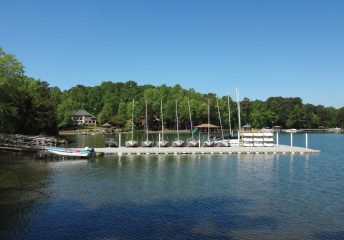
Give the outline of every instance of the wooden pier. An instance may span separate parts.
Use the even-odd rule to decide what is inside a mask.
[[[118,148],[113,148],[109,147],[105,148],[93,148],[97,152],[102,152],[106,155],[119,155],[117,156],[126,155],[159,155],[163,154],[168,155],[191,154],[307,154],[320,153],[320,151],[312,149],[292,146],[280,145],[279,146],[275,145],[274,147],[183,147],[179,148],[175,147],[160,148],[156,147],[150,148],[139,147],[133,148],[122,147]]]

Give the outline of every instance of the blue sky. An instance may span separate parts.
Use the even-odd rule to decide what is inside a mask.
[[[14,54],[25,65],[27,75],[47,81],[50,85],[66,89],[79,84],[90,86],[98,85],[103,81],[121,81],[134,80],[140,84],[169,85],[181,84],[184,88],[193,88],[201,92],[213,92],[221,96],[229,93],[234,98],[236,86],[240,88],[241,96],[264,100],[269,96],[301,97],[305,103],[309,103],[340,107],[344,105],[344,1],[331,0],[245,1],[162,0],[158,1],[141,0],[57,1],[1,0],[0,5],[0,45],[6,52]]]

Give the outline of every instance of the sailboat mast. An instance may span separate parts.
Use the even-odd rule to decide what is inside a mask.
[[[148,141],[148,121],[147,117],[148,119],[147,108],[147,101],[145,102],[146,104],[145,118],[146,130],[146,137],[147,139],[146,140]]]
[[[217,105],[218,113],[219,121],[221,129],[222,138],[224,139],[224,135],[223,130],[221,117],[219,107],[218,98],[217,100]]]
[[[161,123],[162,127],[161,125],[162,131],[162,141],[164,138],[164,126],[163,115],[162,100],[161,98]]]
[[[132,139],[133,141],[133,137],[134,133],[133,135],[134,131],[134,101],[133,99],[132,110]]]
[[[190,127],[192,135],[192,140],[194,136],[193,135],[193,130],[192,119],[191,112],[190,103],[188,99],[189,116],[190,120]]]
[[[178,103],[176,99],[176,116],[177,130],[177,139],[179,142],[179,132],[178,117]]]
[[[240,101],[239,90],[240,89],[236,88],[237,101],[238,115],[238,134],[239,146],[240,144],[240,137],[241,127],[240,108]]]
[[[231,115],[230,104],[229,93],[228,95],[228,107],[229,121],[229,130],[230,136],[232,134],[231,123]]]
[[[208,99],[208,141],[210,141],[210,124],[209,126],[210,122],[210,99]]]

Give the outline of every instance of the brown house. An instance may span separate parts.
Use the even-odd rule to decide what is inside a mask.
[[[74,125],[85,126],[96,126],[97,120],[96,122],[96,117],[85,110],[78,110],[73,114],[72,119]]]

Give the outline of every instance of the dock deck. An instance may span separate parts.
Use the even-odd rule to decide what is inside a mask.
[[[106,155],[133,155],[150,154],[154,155],[167,154],[165,155],[172,154],[176,155],[181,154],[303,154],[320,153],[320,151],[312,149],[292,146],[280,145],[279,146],[275,145],[274,147],[183,147],[179,148],[175,147],[159,148],[158,147],[148,148],[143,147],[129,148],[125,147],[115,148],[108,147],[104,148],[95,148],[94,150],[97,152],[102,152]]]

